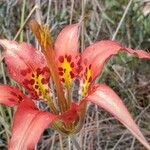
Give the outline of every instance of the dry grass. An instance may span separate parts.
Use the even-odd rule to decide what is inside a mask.
[[[28,27],[27,23],[29,18],[35,18],[47,24],[50,28],[54,39],[59,32],[66,24],[78,22],[82,13],[84,19],[81,32],[81,50],[92,42],[103,39],[115,39],[127,46],[135,48],[143,48],[146,50],[150,49],[150,16],[144,16],[145,2],[141,4],[140,0],[119,0],[121,1],[113,0],[82,0],[82,2],[79,0],[45,0],[40,2],[39,0],[32,1],[26,0],[19,1],[13,0],[0,1],[0,22],[1,26],[0,31],[0,38],[15,39],[19,41],[25,41],[30,42],[37,47],[39,47]],[[120,54],[108,62],[104,72],[99,81],[108,83],[122,98],[135,119],[140,128],[149,141],[150,141],[150,94],[150,69],[149,71],[150,62],[146,61],[137,60],[133,58],[129,58],[123,54]],[[117,121],[110,115],[102,110],[94,106],[90,106],[88,111],[83,129],[77,136],[83,150],[123,150],[121,149],[130,150],[144,150],[141,144]],[[47,129],[41,138],[35,149],[46,150],[64,149],[69,150],[74,149],[69,138],[65,137],[60,137],[58,133],[50,129]],[[0,106],[0,149],[6,149],[9,137],[11,135],[10,131],[14,110],[6,107]],[[16,84],[7,76],[5,65],[1,60],[0,73],[0,83]],[[40,9],[34,9],[37,3]]]

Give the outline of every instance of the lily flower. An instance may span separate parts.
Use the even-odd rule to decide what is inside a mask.
[[[4,39],[0,39],[0,44],[4,49],[3,56],[7,65],[9,76],[16,81],[26,89],[26,95],[16,87],[5,85],[0,85],[0,103],[9,106],[16,106],[17,109],[15,113],[12,129],[12,135],[8,146],[10,150],[22,150],[33,149],[35,145],[38,141],[43,131],[49,126],[58,131],[59,133],[70,136],[79,132],[83,125],[87,107],[91,103],[97,105],[110,113],[126,127],[147,149],[150,149],[150,145],[145,138],[132,118],[130,114],[120,98],[112,89],[105,84],[99,83],[95,83],[95,79],[100,75],[104,67],[105,62],[113,55],[114,55],[121,51],[124,51],[132,55],[142,58],[150,59],[150,54],[141,50],[133,50],[129,48],[125,48],[115,41],[107,40],[99,41],[91,45],[84,50],[83,53],[79,53],[79,43],[78,43],[80,24],[74,24],[66,26],[59,34],[54,44],[54,46],[47,27],[39,25],[34,19],[30,23],[31,28],[38,40],[42,50],[38,51],[31,45],[27,43],[21,43]],[[75,96],[75,86],[79,87],[77,93]],[[41,107],[39,102],[47,104]]]

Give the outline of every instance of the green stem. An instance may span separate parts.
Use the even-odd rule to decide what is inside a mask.
[[[23,26],[25,14],[25,12],[26,0],[23,0],[22,8],[21,17],[20,27]],[[23,40],[23,29],[20,34],[20,42],[24,41]]]

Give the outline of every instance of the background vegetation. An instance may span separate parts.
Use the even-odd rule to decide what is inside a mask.
[[[46,23],[50,28],[54,39],[61,29],[67,24],[78,22],[82,14],[85,18],[82,26],[80,42],[81,44],[81,51],[88,45],[98,40],[105,39],[113,39],[119,41],[124,45],[136,49],[143,49],[146,51],[150,50],[150,0],[81,0],[37,0],[33,1],[29,0],[0,0],[0,38],[15,39],[18,41],[27,41],[38,47],[37,42],[33,36],[27,25],[29,18],[35,18],[42,21],[42,23]],[[122,53],[112,58],[109,62],[108,61],[102,76],[101,75],[98,80],[100,82],[105,82],[111,86],[122,98],[124,102],[135,119],[140,128],[149,141],[150,143],[150,65],[150,61],[144,60],[140,60],[130,57],[123,53]],[[85,124],[81,132],[76,136],[84,150],[123,150],[121,149],[130,150],[144,150],[141,144],[117,121],[109,114],[94,106],[91,106],[88,110],[88,114],[86,117]],[[73,149],[73,147],[70,143],[70,139],[61,136],[55,131],[48,129],[44,133],[40,141],[35,148],[36,149],[45,150],[52,149]],[[14,109],[2,106],[0,106],[0,149],[7,149],[8,140],[11,134],[10,132],[14,110]],[[7,74],[4,62],[0,60],[0,84],[6,83],[11,84],[15,84],[15,82],[10,79]],[[38,4],[39,9],[34,6]]]

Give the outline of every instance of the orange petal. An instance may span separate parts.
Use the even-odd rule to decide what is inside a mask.
[[[52,121],[57,117],[51,113],[40,111],[36,108],[34,104],[30,99],[27,99],[19,105],[14,117],[14,119],[12,135],[9,145],[9,150],[22,150],[33,149],[35,145],[38,141],[42,133],[48,126],[48,125],[52,123]]]
[[[25,96],[18,88],[6,85],[0,85],[0,103],[6,105],[11,106],[15,106],[19,104],[20,102],[24,100]]]
[[[127,109],[120,98],[118,96],[111,88],[103,84],[100,84],[95,87],[94,91],[92,91],[90,95],[86,98],[86,100],[95,104],[101,107],[110,113],[124,125],[144,146],[148,149],[150,149],[150,145],[149,144],[146,140],[136,124],[135,123]]]

